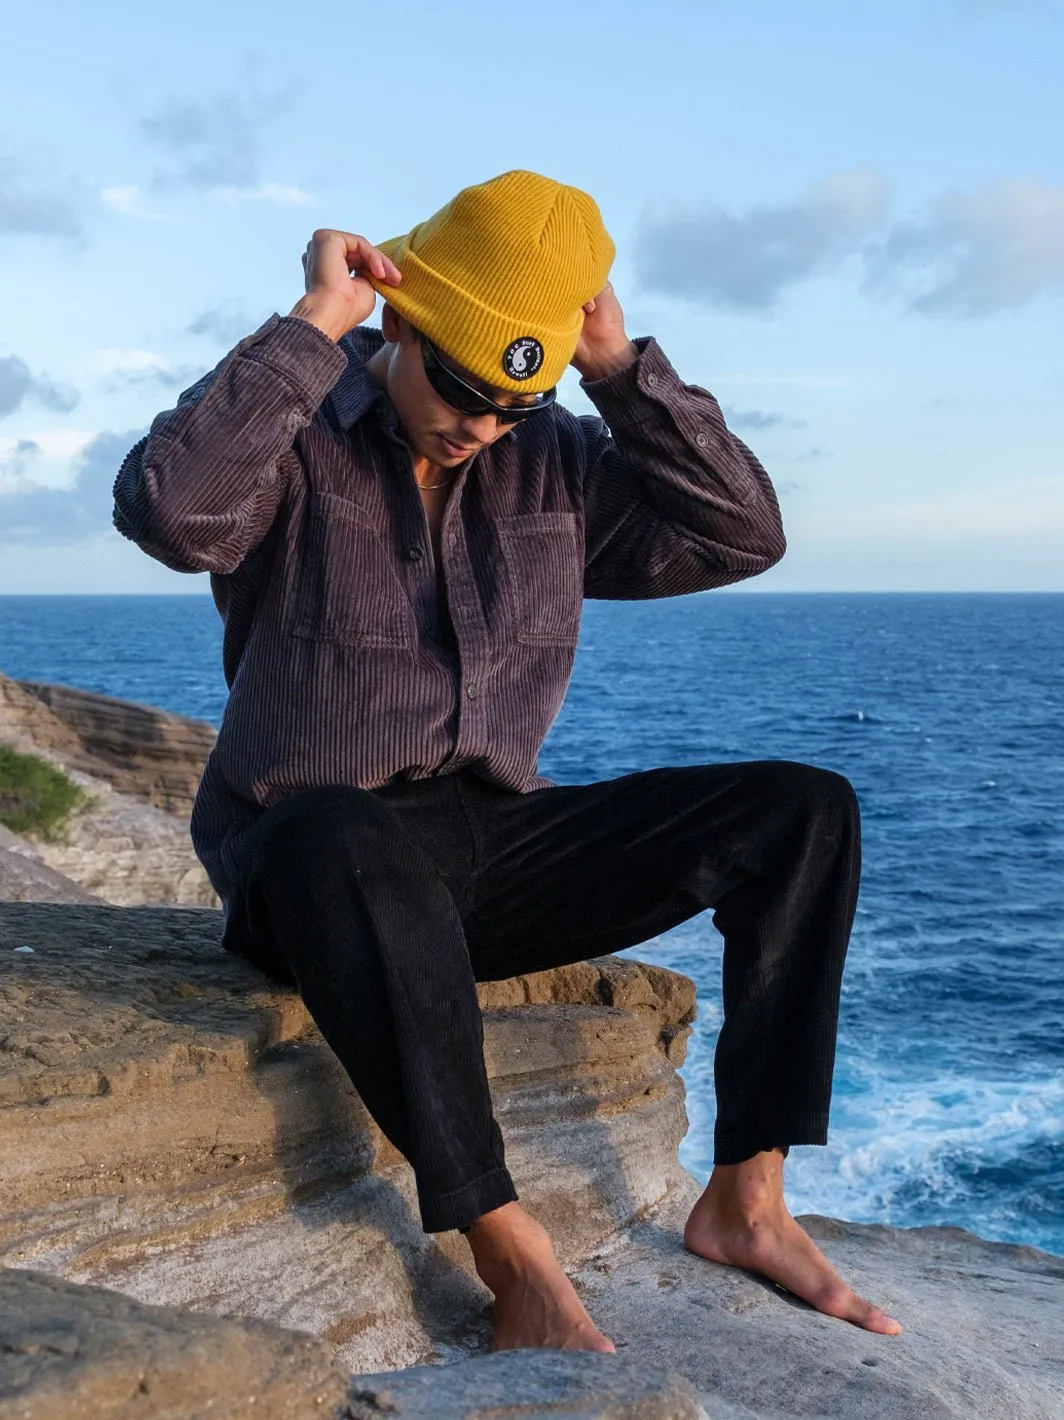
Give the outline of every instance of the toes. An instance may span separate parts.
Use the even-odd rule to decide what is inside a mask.
[[[845,1321],[868,1331],[886,1335],[898,1335],[902,1330],[901,1325],[894,1319],[859,1296],[840,1279],[826,1287],[818,1293],[807,1297],[811,1305],[818,1311]]]
[[[846,1319],[858,1326],[875,1333],[887,1335],[896,1335],[901,1333],[902,1329],[901,1325],[883,1311],[854,1294],[854,1305]]]

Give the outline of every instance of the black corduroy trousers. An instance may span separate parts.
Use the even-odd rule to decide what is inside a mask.
[[[859,812],[850,783],[830,772],[782,760],[653,770],[595,784],[512,793],[465,772],[368,790],[339,786],[301,792],[264,811],[247,837],[238,892],[231,903],[225,943],[272,976],[293,982],[381,1129],[413,1165],[425,1231],[468,1227],[478,1216],[516,1198],[489,1093],[475,983],[553,967],[631,947],[711,907],[723,939],[723,1021],[716,1052],[715,1162],[733,1164],[771,1147],[825,1143],[842,970],[856,903],[860,865]]]

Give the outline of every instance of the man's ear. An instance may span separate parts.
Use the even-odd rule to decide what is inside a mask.
[[[382,331],[385,341],[391,344],[398,344],[408,336],[411,328],[406,320],[389,304],[385,303],[382,310],[381,317]]]

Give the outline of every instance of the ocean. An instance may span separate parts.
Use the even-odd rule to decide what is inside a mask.
[[[863,806],[865,865],[860,905],[844,983],[830,1145],[791,1151],[787,1193],[792,1210],[905,1226],[947,1223],[1064,1255],[1064,595],[803,595],[718,593],[659,602],[587,603],[573,687],[541,756],[541,770],[563,783],[579,783],[661,765],[761,758],[793,758],[841,771],[853,781]],[[208,596],[0,598],[0,670],[9,675],[81,686],[219,723],[226,696],[220,669],[220,624]],[[705,914],[632,953],[693,976],[701,1008],[685,1070],[691,1126],[681,1157],[702,1178],[711,1163],[713,1045],[720,1021],[720,940]]]

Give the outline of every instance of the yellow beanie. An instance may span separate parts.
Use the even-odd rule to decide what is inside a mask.
[[[583,320],[582,306],[605,287],[615,250],[594,200],[584,192],[528,171],[515,170],[479,185],[467,187],[437,213],[405,235],[378,244],[403,274],[398,287],[369,278],[389,304],[461,366],[495,387],[537,393],[557,384],[576,348]]]

